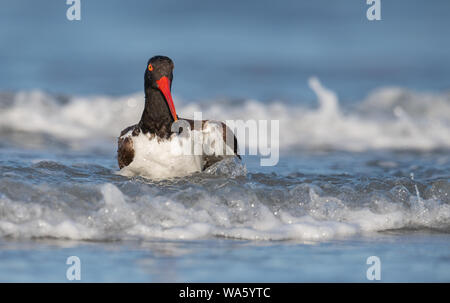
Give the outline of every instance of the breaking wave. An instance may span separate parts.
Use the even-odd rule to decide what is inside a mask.
[[[413,180],[391,181],[375,178],[355,187],[338,185],[329,187],[331,183],[321,185],[293,182],[289,184],[287,180],[276,181],[271,175],[252,174],[248,177],[224,178],[203,173],[186,179],[153,183],[139,178],[121,182],[107,182],[103,184],[81,183],[65,183],[54,186],[16,181],[15,176],[4,176],[0,185],[0,236],[16,238],[39,238],[43,237],[85,240],[105,240],[197,239],[213,237],[258,240],[287,240],[318,241],[391,230],[433,230],[450,233],[450,219],[449,182],[445,180],[431,181],[421,192]],[[49,169],[52,162],[41,162],[34,165],[33,170]]]
[[[353,155],[352,151],[368,151],[366,158],[358,157],[365,166],[345,174],[340,169],[328,170],[326,165],[309,171],[305,164],[309,158],[296,158],[300,165],[295,172],[278,167],[274,172],[254,170],[232,162],[223,161],[201,173],[178,179],[153,181],[139,177],[128,178],[115,174],[117,167],[111,154],[115,149],[115,140],[122,129],[138,121],[143,107],[142,94],[119,97],[85,97],[52,95],[39,91],[0,94],[0,147],[14,147],[1,149],[4,156],[0,161],[0,237],[23,238],[57,238],[100,241],[138,239],[198,239],[216,237],[256,240],[285,240],[318,241],[378,232],[414,230],[450,233],[450,189],[447,151],[450,147],[450,95],[418,93],[399,88],[381,88],[354,106],[342,107],[336,94],[323,86],[315,77],[308,83],[317,96],[318,104],[315,108],[276,101],[270,103],[248,100],[242,102],[213,100],[209,102],[192,103],[178,98],[175,102],[180,115],[191,119],[193,113],[201,111],[204,118],[223,120],[280,120],[280,150],[286,153],[305,150],[339,150],[329,160],[330,165],[339,167],[341,153]],[[18,149],[13,146],[47,148],[52,152]],[[108,156],[91,152],[91,148],[108,150]],[[426,159],[418,151],[438,150]],[[408,176],[412,171],[421,176],[417,182]],[[291,167],[297,164],[285,161],[283,165]],[[59,154],[54,146],[64,148]],[[324,158],[313,160],[320,165]],[[384,155],[377,158],[379,148]]]
[[[315,109],[302,105],[294,105],[279,101],[265,103],[255,100],[248,100],[237,102],[214,101],[195,103],[176,98],[177,111],[183,117],[192,118],[194,112],[201,112],[204,118],[220,120],[280,120],[280,135],[279,139],[281,151],[291,151],[297,149],[331,149],[351,151],[360,151],[376,149],[427,150],[450,148],[450,94],[417,93],[400,88],[390,87],[381,88],[371,93],[356,106],[343,109],[336,94],[321,85],[318,79],[312,77],[308,83],[317,96],[318,105]],[[22,145],[44,146],[51,142],[74,148],[97,147],[105,142],[112,142],[124,127],[134,124],[139,120],[143,107],[143,94],[136,94],[119,97],[96,96],[88,97],[51,95],[40,91],[0,93],[0,134],[6,141]],[[255,146],[257,141],[244,142],[244,138],[238,138],[240,145]]]

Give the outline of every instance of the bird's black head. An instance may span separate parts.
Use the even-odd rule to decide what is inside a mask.
[[[145,89],[150,88],[159,89],[157,82],[159,80],[163,77],[167,77],[171,82],[173,78],[173,73],[174,65],[173,61],[168,57],[164,56],[154,56],[148,60],[146,69],[145,74]]]
[[[144,83],[146,96],[150,95],[149,90],[158,90],[162,93],[169,108],[174,121],[178,120],[171,94],[171,85],[173,77],[173,71],[174,65],[173,61],[169,58],[165,56],[154,56],[148,61],[145,73],[145,79]]]

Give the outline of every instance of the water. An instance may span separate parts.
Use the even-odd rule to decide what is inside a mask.
[[[418,282],[426,280],[431,282],[448,281],[448,267],[442,265],[448,263],[448,237],[434,234],[418,234],[411,236],[396,234],[369,239],[348,239],[344,241],[334,241],[302,244],[287,242],[276,242],[272,243],[241,241],[227,239],[187,241],[107,242],[100,244],[50,240],[42,240],[31,243],[2,243],[2,262],[0,266],[1,271],[10,273],[2,281],[22,281],[65,282],[66,261],[68,256],[76,255],[81,259],[82,267],[81,280],[87,282],[115,282],[119,281],[136,282],[233,282],[237,281],[246,282],[309,282],[340,281],[345,282],[366,281],[367,257],[375,254],[382,259],[382,281],[389,282],[401,281],[406,282]],[[428,250],[431,245],[434,249]]]
[[[75,254],[82,260],[82,281],[214,282],[219,281],[366,281],[367,257],[377,255],[382,261],[382,281],[450,281],[450,148],[449,39],[447,34],[449,3],[437,0],[432,6],[423,1],[383,1],[383,22],[370,23],[365,20],[366,5],[359,1],[317,1],[313,3],[248,1],[239,5],[201,1],[189,5],[168,1],[126,4],[115,1],[83,1],[82,22],[75,23],[65,20],[65,5],[46,1],[17,1],[1,4],[0,98],[0,281],[66,281],[66,258]],[[225,161],[207,171],[180,179],[154,180],[119,176],[115,157],[116,139],[121,129],[138,121],[143,108],[142,77],[147,58],[156,53],[167,54],[175,60],[174,99],[180,117],[192,117],[194,111],[202,111],[203,117],[217,119],[275,119],[280,121],[280,160],[276,166],[262,167],[258,156],[243,156],[243,164]],[[254,147],[258,142],[239,139],[242,147]]]

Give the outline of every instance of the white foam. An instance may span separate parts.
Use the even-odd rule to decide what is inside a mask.
[[[0,197],[0,236],[8,236],[17,238],[46,237],[95,240],[158,239],[196,239],[212,237],[225,237],[255,240],[287,240],[320,241],[361,234],[368,235],[378,231],[406,228],[437,228],[449,230],[450,224],[450,206],[434,199],[419,201],[415,195],[409,195],[409,206],[384,200],[376,203],[385,203],[383,207],[376,207],[369,205],[352,208],[337,198],[316,194],[314,186],[300,185],[310,193],[308,202],[293,193],[291,201],[299,203],[300,213],[284,209],[274,210],[256,199],[254,193],[243,191],[229,193],[226,189],[222,193],[209,194],[207,190],[183,189],[173,194],[152,193],[143,189],[140,195],[129,197],[112,184],[105,184],[98,187],[102,199],[93,202],[89,209],[63,210],[46,203],[14,201],[4,196]],[[43,186],[34,186],[45,195],[50,189]]]
[[[322,86],[318,79],[312,78],[309,84],[318,97],[318,107],[313,109],[298,105],[290,105],[276,101],[267,104],[254,100],[248,100],[240,104],[231,105],[220,101],[211,100],[203,103],[190,103],[175,97],[177,112],[183,117],[192,118],[195,111],[201,111],[204,118],[223,121],[230,120],[280,120],[280,148],[282,152],[294,149],[309,149],[332,148],[342,150],[357,151],[375,149],[406,149],[427,150],[441,148],[450,148],[450,96],[446,94],[417,93],[399,88],[385,87],[375,91],[359,103],[357,108],[344,110],[340,105],[336,94]],[[82,147],[86,140],[109,140],[113,145],[122,128],[137,123],[141,115],[144,103],[142,94],[137,94],[115,98],[103,96],[91,97],[70,97],[67,102],[61,102],[53,96],[37,91],[31,92],[20,92],[14,95],[11,104],[4,105],[0,113],[0,129],[28,133],[43,133],[64,141],[74,147]],[[238,138],[240,147],[257,145],[256,138],[249,142],[243,142],[243,138]]]

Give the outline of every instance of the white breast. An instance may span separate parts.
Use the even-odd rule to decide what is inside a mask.
[[[219,127],[214,123],[207,122],[201,131],[185,131],[181,134],[173,134],[168,140],[162,140],[157,137],[142,133],[136,136],[132,136],[131,131],[121,137],[130,137],[133,142],[133,147],[135,154],[132,162],[127,166],[121,169],[120,174],[126,176],[134,176],[138,175],[155,179],[178,177],[192,174],[203,170],[203,156],[212,154],[219,155],[233,155],[233,151],[228,148],[223,140]]]

